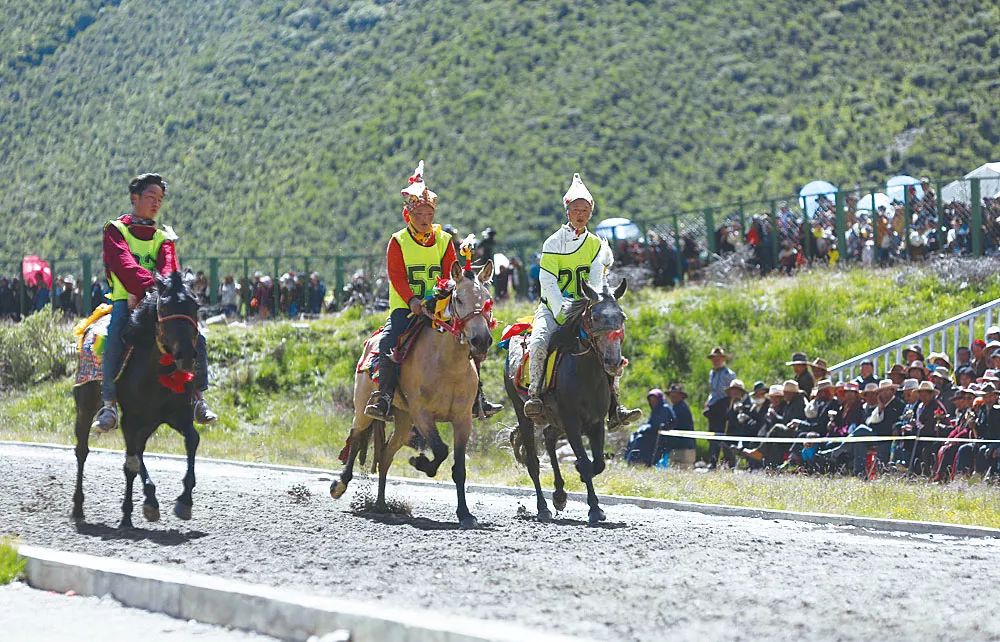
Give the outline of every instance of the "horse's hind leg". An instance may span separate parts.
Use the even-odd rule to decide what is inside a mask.
[[[454,430],[454,462],[452,470],[453,480],[456,486],[458,502],[457,515],[461,528],[466,529],[475,528],[478,522],[468,509],[465,492],[466,474],[466,446],[472,430],[472,419],[471,414],[467,417],[463,416],[460,420],[452,421]]]
[[[143,484],[144,501],[143,506],[143,515],[146,520],[150,522],[155,522],[159,521],[160,517],[159,505],[155,494],[156,488],[149,475],[145,465],[143,456],[145,443],[139,453],[139,462],[140,466],[139,473],[140,478]]]
[[[533,423],[529,421],[519,422],[517,430],[520,430],[524,451],[525,463],[534,486],[536,494],[537,516],[538,521],[545,522],[552,520],[552,514],[547,505],[540,482],[540,466],[535,439]]]
[[[544,438],[546,450],[553,470],[554,482],[553,505],[557,512],[565,509],[567,501],[567,494],[564,488],[564,480],[562,476],[556,451],[557,432],[551,425],[544,430]]]
[[[435,477],[438,470],[441,464],[448,456],[448,448],[444,443],[435,425],[432,424],[429,434],[425,437],[434,457],[433,460],[427,458],[425,454],[421,453],[414,457],[410,457],[409,462],[416,470],[423,472],[429,477]]]
[[[133,525],[131,517],[133,510],[133,494],[134,480],[140,469],[139,449],[134,442],[136,440],[127,417],[123,411],[121,428],[126,442],[126,455],[123,470],[126,481],[125,493],[122,508],[122,518],[119,524],[119,529],[132,529]]]
[[[387,476],[390,467],[396,453],[407,441],[411,424],[407,421],[403,423],[396,421],[395,429],[389,440],[380,449],[376,449],[379,479],[378,484],[378,490],[375,507],[375,512],[387,512],[388,508],[385,500]]]
[[[83,505],[84,497],[82,485],[85,464],[89,453],[89,440],[90,424],[100,405],[100,386],[98,382],[90,382],[73,388],[76,411],[75,425],[77,472],[76,483],[73,501],[72,518],[78,520],[84,518]]]
[[[367,442],[372,430],[378,425],[385,425],[380,421],[372,421],[364,430],[353,431],[348,440],[348,459],[339,477],[338,481],[331,483],[330,490],[331,498],[338,499],[343,496],[347,489],[348,485],[353,478],[353,469],[359,454],[363,452],[368,446]]]
[[[196,484],[195,469],[195,460],[196,452],[200,442],[200,436],[193,424],[193,417],[186,414],[183,421],[183,430],[179,430],[184,437],[187,463],[187,467],[183,482],[183,492],[177,497],[174,507],[174,515],[183,520],[190,520],[192,516],[193,497],[192,492]]]

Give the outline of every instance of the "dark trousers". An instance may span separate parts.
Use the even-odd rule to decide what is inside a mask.
[[[759,447],[763,455],[763,462],[766,467],[773,468],[780,466],[784,463],[786,453],[790,451],[790,444],[782,443],[765,442]],[[767,437],[771,438],[776,437],[792,437],[796,435],[796,431],[791,428],[781,428],[773,427],[767,432]]]
[[[708,427],[709,431],[721,434],[725,434],[727,412],[728,412],[729,398],[723,398],[710,405],[705,413],[708,423]],[[722,448],[723,442],[716,440],[711,440],[709,446],[709,464],[713,466],[717,464]]]
[[[874,447],[879,461],[885,464],[889,462],[890,441],[882,442],[864,442],[851,444],[853,459],[853,474],[856,476],[865,476],[865,471],[866,458],[869,450]],[[866,425],[859,425],[850,436],[875,436],[874,431]]]
[[[383,333],[379,343],[379,351],[381,356],[389,356],[396,347],[400,336],[407,330],[417,317],[410,317],[410,312],[409,308],[397,308],[391,312],[385,324]],[[398,359],[393,360],[399,363]]]

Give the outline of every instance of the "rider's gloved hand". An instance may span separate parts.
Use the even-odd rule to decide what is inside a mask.
[[[419,297],[414,296],[410,300],[408,304],[411,312],[414,316],[421,316],[423,313],[422,301]]]

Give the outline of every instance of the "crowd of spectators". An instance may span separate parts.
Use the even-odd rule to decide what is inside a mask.
[[[958,348],[953,358],[944,352],[932,352],[925,356],[920,345],[912,345],[902,352],[902,360],[880,375],[871,359],[861,362],[859,376],[847,381],[832,381],[827,363],[821,358],[810,360],[805,353],[795,352],[787,363],[790,378],[770,385],[761,380],[748,387],[727,365],[728,356],[721,346],[711,350],[710,392],[702,407],[710,432],[735,438],[729,441],[710,440],[706,467],[853,474],[867,479],[892,470],[945,482],[959,475],[981,474],[997,480],[1000,472],[1000,327],[992,326],[970,346]],[[681,384],[672,384],[667,395],[656,388],[647,397],[651,410],[649,421],[632,435],[624,455],[631,463],[687,468],[694,464],[694,441],[686,437],[660,435],[663,430],[693,430],[693,419]],[[796,443],[757,441],[762,438],[798,438]],[[842,441],[846,437],[875,437],[883,440]],[[945,441],[927,441],[910,437],[936,437]]]
[[[862,193],[847,193],[844,197],[846,254],[841,256],[837,245],[835,203],[831,196],[821,195],[811,199],[808,211],[796,210],[786,201],[780,201],[772,221],[768,214],[758,214],[743,218],[736,212],[718,221],[712,233],[715,256],[724,257],[744,250],[750,264],[763,275],[777,269],[789,274],[804,266],[815,264],[835,264],[839,261],[884,266],[900,261],[923,260],[932,255],[945,254],[958,256],[972,254],[971,211],[969,204],[957,200],[939,205],[935,189],[925,176],[920,184],[907,186],[905,200],[897,199],[870,209],[869,197]],[[656,285],[680,283],[688,273],[695,272],[711,259],[704,233],[681,232],[680,257],[672,235],[650,230],[644,238],[617,240],[613,246],[617,265],[641,265],[652,271]],[[1000,198],[984,197],[982,201],[984,252],[988,255],[1000,254]]]
[[[100,302],[104,294],[108,291],[106,282],[93,278],[90,285],[92,304],[90,309],[84,309],[84,300],[82,286],[72,274],[60,275],[53,278],[54,289],[45,285],[42,275],[38,274],[27,286],[18,278],[0,277],[0,321],[4,320],[17,322],[25,317],[50,306],[59,311],[67,318],[73,318],[88,315]]]

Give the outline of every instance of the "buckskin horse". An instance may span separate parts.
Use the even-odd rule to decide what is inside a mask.
[[[623,280],[613,292],[607,287],[600,294],[583,281],[581,286],[585,296],[573,302],[566,312],[564,323],[553,333],[548,349],[562,352],[554,371],[555,388],[543,396],[545,419],[540,421],[546,449],[554,472],[553,504],[558,512],[565,508],[567,498],[556,452],[556,442],[562,435],[566,437],[576,457],[576,467],[586,487],[590,524],[596,524],[606,519],[593,487],[593,478],[604,470],[605,423],[610,402],[609,378],[620,374],[623,368],[622,345],[626,316],[617,301],[624,295],[628,284]],[[520,364],[511,362],[515,357],[512,349],[505,364],[505,388],[517,415],[518,425],[511,437],[515,458],[526,466],[535,488],[539,522],[553,519],[540,485],[535,425],[523,412],[524,400],[513,378]],[[582,436],[587,436],[593,459],[588,458]],[[526,342],[526,335],[514,338]]]
[[[410,459],[410,464],[431,478],[449,453],[437,430],[436,422],[451,422],[454,434],[454,462],[452,473],[458,499],[457,517],[462,528],[474,528],[478,522],[468,509],[465,494],[466,466],[465,459],[467,443],[472,430],[472,407],[478,388],[478,376],[472,358],[485,355],[493,340],[490,332],[492,303],[485,284],[492,277],[493,264],[490,260],[476,273],[454,262],[450,275],[456,284],[448,302],[446,315],[451,321],[440,324],[446,333],[423,328],[402,364],[398,389],[393,404],[394,431],[386,442],[384,438],[384,422],[371,419],[364,414],[366,403],[376,386],[366,368],[359,367],[355,377],[354,400],[355,412],[348,444],[347,461],[338,481],[331,484],[330,493],[335,500],[343,496],[352,477],[356,458],[366,449],[370,438],[374,435],[374,461],[379,477],[375,511],[386,511],[385,494],[386,478],[395,454],[407,442],[413,425],[431,448],[433,459],[428,459],[423,453]]]
[[[183,493],[175,499],[174,514],[185,521],[192,517],[192,491],[195,485],[194,461],[200,438],[194,427],[192,401],[198,306],[196,298],[184,283],[179,271],[164,279],[158,276],[156,291],[149,294],[132,313],[125,335],[132,352],[118,378],[117,391],[121,410],[120,425],[126,448],[124,471],[126,484],[120,528],[132,528],[133,485],[136,474],[141,475],[144,493],[143,514],[147,522],[159,521],[160,513],[154,485],[143,462],[143,454],[148,439],[163,422],[183,435],[187,459],[187,469],[183,481]],[[88,452],[91,420],[101,404],[100,381],[91,381],[74,387],[77,475],[72,514],[75,519],[83,519],[83,474]]]

